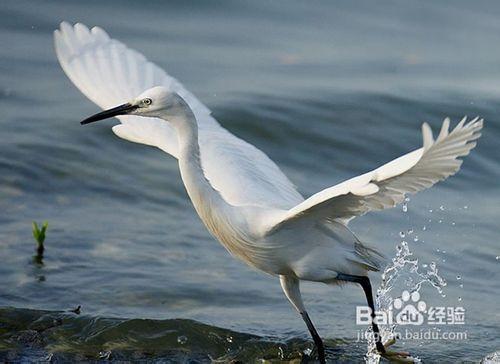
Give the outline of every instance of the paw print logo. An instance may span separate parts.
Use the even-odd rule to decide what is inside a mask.
[[[396,323],[403,325],[421,325],[424,321],[424,317],[423,313],[425,313],[427,308],[426,303],[422,300],[420,300],[420,296],[419,292],[412,292],[410,295],[410,292],[405,290],[400,298],[395,299],[393,303],[394,308],[401,311],[396,315]]]

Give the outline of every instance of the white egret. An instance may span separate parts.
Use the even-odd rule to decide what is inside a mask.
[[[89,29],[82,24],[70,25],[64,21],[55,33],[55,47],[60,64],[73,83],[91,100],[106,110],[84,120],[82,125],[116,116],[122,123],[113,127],[114,133],[124,139],[157,147],[178,159],[181,176],[188,194],[197,212],[209,231],[233,255],[253,267],[278,277],[285,295],[304,320],[317,348],[320,362],[325,363],[324,345],[304,307],[299,288],[300,280],[322,282],[332,285],[342,282],[355,282],[362,286],[371,310],[375,311],[368,272],[380,270],[383,258],[375,249],[360,242],[347,226],[349,220],[373,210],[390,208],[403,201],[406,193],[416,193],[457,172],[462,162],[458,157],[466,156],[475,145],[483,123],[482,119],[462,120],[449,132],[449,119],[445,119],[438,137],[434,140],[429,125],[422,124],[423,146],[376,169],[324,190],[304,199],[285,175],[263,152],[232,134],[217,123],[208,109],[177,81],[137,52],[110,37],[99,27]],[[389,353],[378,337],[376,347],[380,354],[392,359],[405,360],[405,353]],[[372,322],[373,332],[378,333],[378,326]]]

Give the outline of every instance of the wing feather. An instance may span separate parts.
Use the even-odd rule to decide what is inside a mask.
[[[373,210],[380,210],[393,207],[397,204],[402,202],[406,194],[419,192],[456,173],[463,162],[459,158],[467,155],[476,145],[476,140],[481,136],[480,131],[483,125],[483,119],[475,118],[465,125],[466,119],[464,117],[450,133],[448,117],[443,123],[441,130],[436,140],[433,139],[431,128],[425,122],[422,126],[423,147],[400,157],[372,171],[321,191],[276,218],[269,228],[269,231],[275,231],[301,219],[312,218],[316,221],[322,219],[348,221],[354,217],[362,215]]]
[[[276,165],[263,152],[224,129],[211,115],[210,110],[176,80],[136,51],[130,49],[122,43],[109,37],[103,29],[95,27],[90,30],[83,24],[71,25],[65,22],[54,33],[56,54],[63,69],[72,82],[92,101],[102,108],[109,108],[129,100],[151,87],[161,85],[179,94],[188,103],[198,121],[201,163],[206,177],[228,202],[235,205],[248,205],[287,209],[303,201],[303,197],[297,192],[294,186]],[[135,142],[155,146],[177,158],[178,152],[177,137],[172,127],[164,120],[128,115],[118,117],[121,123],[112,128],[117,136]]]

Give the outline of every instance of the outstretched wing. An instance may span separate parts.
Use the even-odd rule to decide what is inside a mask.
[[[476,118],[467,123],[464,117],[450,133],[449,126],[450,121],[447,117],[444,121],[439,135],[434,142],[432,132],[428,124],[424,123],[422,127],[423,135],[423,147],[400,157],[372,171],[348,180],[335,186],[326,189],[312,196],[277,218],[275,222],[269,227],[269,231],[275,231],[301,219],[313,218],[315,221],[323,219],[328,220],[341,220],[346,222],[353,218],[373,210],[380,210],[393,207],[404,200],[406,193],[414,193],[430,187],[439,181],[443,180],[457,172],[463,161],[457,158],[467,155],[476,145],[475,140],[480,137],[483,120]]]
[[[95,27],[90,30],[83,24],[71,25],[63,21],[59,30],[54,31],[56,54],[63,69],[74,84],[91,100],[104,109],[112,107],[134,98],[148,88],[161,85],[179,94],[190,106],[198,122],[201,160],[205,175],[214,188],[218,190],[227,202],[234,205],[253,205],[287,209],[304,200],[284,174],[263,152],[227,131],[211,116],[210,110],[176,80],[136,51],[130,49],[122,43],[109,37],[101,28]],[[118,117],[121,123],[113,127],[114,133],[120,137],[135,142],[155,146],[177,158],[178,152],[177,137],[172,127],[166,122],[157,118],[147,118],[129,115]]]

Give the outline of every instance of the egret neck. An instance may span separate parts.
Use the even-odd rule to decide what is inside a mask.
[[[197,212],[211,233],[217,236],[217,230],[220,229],[220,223],[231,219],[231,215],[223,212],[230,210],[230,206],[222,197],[218,191],[214,189],[210,183],[206,178],[201,164],[200,153],[200,149],[198,139],[198,127],[196,119],[193,113],[187,104],[182,100],[182,107],[176,107],[175,113],[167,112],[161,118],[168,121],[175,128],[178,140],[179,150],[178,160],[181,176],[188,194]],[[219,220],[218,224],[213,220]]]

